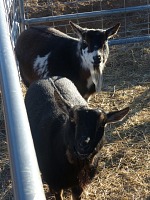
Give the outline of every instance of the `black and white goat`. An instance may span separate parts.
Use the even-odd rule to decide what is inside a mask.
[[[98,151],[103,147],[104,128],[106,124],[119,121],[128,113],[129,109],[128,107],[122,110],[106,113],[100,109],[93,109],[88,107],[87,103],[77,90],[73,83],[68,78],[64,78],[52,77],[54,78],[43,79],[36,81],[30,85],[25,98],[25,102],[33,139],[39,165],[43,178],[54,192],[57,200],[62,200],[61,191],[70,187],[72,194],[73,200],[81,200],[81,195],[85,185],[90,182],[95,175],[98,163]]]
[[[80,39],[73,38],[53,28],[48,27],[44,26],[38,27],[32,27],[24,31],[19,37],[16,44],[15,50],[17,59],[18,59],[20,70],[21,75],[24,82],[27,87],[35,80],[52,76],[61,76],[66,77],[72,81],[76,86],[81,95],[86,99],[93,93],[100,91],[102,83],[102,73],[109,54],[108,39],[114,36],[117,32],[119,28],[120,24],[114,26],[105,30],[97,29],[93,29],[83,28],[71,22],[70,23],[73,29],[76,33]]]

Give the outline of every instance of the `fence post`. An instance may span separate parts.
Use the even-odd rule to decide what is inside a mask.
[[[45,197],[36,157],[32,139],[28,121],[26,112],[23,98],[20,86],[18,74],[15,60],[11,44],[10,35],[8,28],[4,6],[3,0],[0,0],[0,83],[3,100],[7,137],[9,154],[10,156],[11,170],[12,182],[13,180],[14,198],[16,200],[45,200]]]
[[[25,19],[24,6],[24,0],[19,0],[19,10],[20,14],[19,12],[20,19],[19,23],[20,21],[20,29],[22,33],[25,29]]]

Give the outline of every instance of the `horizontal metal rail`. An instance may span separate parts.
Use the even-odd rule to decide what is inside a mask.
[[[3,102],[4,108],[5,119],[7,138],[9,154],[10,158],[11,170],[11,174],[13,183],[14,197],[15,200],[46,200],[44,193],[38,165],[35,152],[30,129],[25,108],[24,102],[21,90],[16,64],[13,52],[11,43],[9,30],[8,25],[6,19],[6,15],[3,0],[0,0],[0,84]]]
[[[90,17],[99,17],[111,15],[127,13],[131,12],[140,11],[145,11],[150,9],[150,5],[145,5],[141,6],[129,7],[116,9],[106,10],[97,11],[89,12],[80,13],[72,14],[60,15],[56,16],[52,16],[37,18],[24,19],[24,21],[23,23],[27,25],[36,24],[44,22],[54,22],[58,21],[67,20],[79,19]]]
[[[52,16],[37,18],[23,19],[21,24],[28,25],[37,24],[45,22],[56,22],[65,20],[69,20],[85,18],[90,17],[90,18],[95,17],[102,17],[111,15],[122,14],[133,12],[142,11],[150,11],[150,5],[142,5],[144,6],[140,6],[121,8],[117,9],[105,10],[89,12],[80,13],[72,14],[60,15],[56,16]],[[131,43],[148,41],[150,40],[150,36],[148,35],[144,36],[141,36],[129,38],[128,37],[115,40],[111,40],[109,43],[111,44],[109,45],[121,45]],[[23,7],[21,13],[23,17],[22,11],[23,13]]]
[[[133,43],[142,42],[150,41],[150,36],[142,36],[140,37],[133,37],[129,38],[115,39],[109,41],[109,45],[121,45]]]

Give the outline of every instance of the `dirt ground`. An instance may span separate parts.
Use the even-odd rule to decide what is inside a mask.
[[[106,111],[118,110],[127,106],[130,106],[130,111],[127,117],[123,121],[116,124],[108,125],[105,132],[106,136],[106,142],[101,151],[99,165],[97,173],[92,183],[87,186],[82,196],[82,199],[87,200],[150,200],[150,43],[147,42],[131,44],[110,47],[110,55],[104,72],[104,76],[102,92],[91,97],[89,104],[92,107],[102,108]],[[2,109],[0,109],[0,191],[0,199],[5,200],[13,199],[10,173],[9,158],[7,150],[7,144]],[[90,10],[92,3],[94,11],[102,2],[101,9],[109,9],[123,7],[125,2],[126,2],[126,6],[144,5],[148,1],[124,1],[110,0],[110,1],[87,1],[83,3],[81,2],[78,3],[78,10],[81,12]],[[44,0],[32,0],[30,2],[30,8],[28,2],[28,17],[47,16],[50,11],[48,7],[46,11],[46,4]],[[76,12],[75,7],[63,3],[63,1],[58,1],[53,3],[53,14],[72,13]],[[127,18],[133,26],[139,22],[139,18],[143,21],[140,17],[135,18],[130,14],[130,20]],[[117,36],[120,37],[124,35],[124,16],[119,16],[123,21],[121,29]],[[48,191],[46,184],[44,184],[47,199],[52,199],[52,198]],[[81,20],[87,27],[92,26],[90,22],[85,20]],[[66,200],[70,200],[70,194],[69,191],[64,195]],[[109,20],[107,25],[113,23],[113,20]],[[74,2],[70,0],[68,2],[73,4]],[[101,24],[101,19],[97,21]],[[26,94],[23,87],[23,93]],[[35,6],[35,1],[36,1],[37,6]],[[143,29],[144,24],[140,29]]]

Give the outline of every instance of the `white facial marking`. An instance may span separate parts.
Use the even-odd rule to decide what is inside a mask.
[[[93,66],[94,61],[93,57],[97,55],[98,53],[97,52],[99,51],[94,51],[89,53],[88,51],[88,47],[84,49],[82,49],[82,56],[81,54],[82,64],[83,68],[88,69],[92,68],[90,67]]]
[[[48,74],[48,67],[47,69],[48,65],[48,58],[50,54],[51,53],[46,54],[45,56],[41,57],[38,55],[36,59],[34,61],[33,68],[37,73],[39,75],[43,77],[41,78],[46,78]]]
[[[91,142],[90,141],[90,137],[86,137],[88,138],[84,141],[87,143]]]
[[[99,67],[99,70],[95,71],[93,66],[89,69],[90,71],[91,76],[87,79],[87,88],[89,89],[93,83],[94,83],[96,90],[96,92],[100,92],[101,91],[102,81],[102,72]]]
[[[88,51],[88,47],[84,49],[82,49],[82,56],[81,54],[82,64],[83,68],[88,69],[90,70],[91,78],[90,77],[87,81],[87,89],[88,87],[89,89],[93,82],[94,83],[96,90],[96,92],[100,92],[101,91],[102,83],[102,74],[105,64],[103,60],[103,56],[101,52],[99,50],[95,51],[89,53]],[[94,61],[93,57],[95,57],[96,56],[100,56],[101,58],[101,63],[99,65],[99,69],[95,70],[94,67]]]

